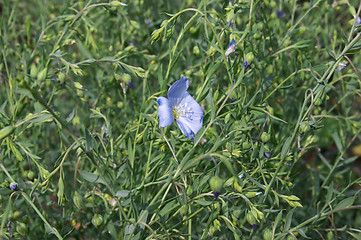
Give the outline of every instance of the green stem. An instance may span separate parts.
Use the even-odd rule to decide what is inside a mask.
[[[23,192],[21,192],[21,194],[25,200],[29,203],[38,215],[43,221],[45,224],[54,235],[59,239],[63,239],[62,237],[56,229],[52,227],[49,223],[41,213],[39,210],[26,194]]]
[[[312,92],[312,93],[306,96],[302,107],[300,112],[301,112],[298,119],[290,140],[288,141],[287,145],[283,147],[285,152],[288,152],[293,141],[298,131],[299,125],[308,114],[312,108],[312,104],[308,108],[304,114],[303,114],[306,104],[311,97],[315,95],[314,99],[319,98],[324,90],[325,86],[328,82],[328,79],[330,79],[338,64],[342,58],[348,51],[361,37],[361,33],[358,33],[355,37],[344,49],[341,54],[337,57],[335,62],[331,65],[329,67],[323,75]],[[273,184],[286,158],[287,154],[285,154],[281,159],[279,164],[270,182],[267,186],[264,194],[262,200],[263,204],[265,202],[268,195],[269,191]]]
[[[305,221],[289,230],[289,232],[294,232],[299,229],[312,222],[323,217],[339,212],[347,210],[357,209],[361,209],[361,205],[355,205],[351,206],[334,210],[331,210],[331,211],[319,214],[317,214],[311,218]],[[282,233],[275,238],[276,240],[281,238],[286,235],[290,233],[287,232],[286,233]]]
[[[225,64],[228,76],[231,82],[232,82],[232,78],[230,73],[229,71],[229,67],[227,59],[225,55],[225,52],[222,46],[222,45],[221,41],[211,23],[203,12],[197,9],[193,8],[188,8],[179,12],[172,17],[168,20],[170,22],[176,18],[183,13],[189,11],[193,11],[200,14],[206,21],[209,26],[211,29],[214,35],[215,36],[220,48],[222,56],[224,60],[224,64]],[[169,74],[167,70],[166,79],[168,75]],[[174,51],[175,53],[175,48]],[[195,14],[194,16],[196,16]]]
[[[292,32],[300,23],[308,14],[311,10],[315,8],[322,0],[318,0],[312,7],[308,9],[304,15],[302,15],[296,23],[290,27],[285,36],[282,40],[280,44],[280,46],[282,46],[286,39],[289,38]]]
[[[52,227],[49,223],[44,217],[38,209],[30,199],[24,192],[21,192],[21,194],[24,198],[32,207],[39,216],[43,221],[49,228],[53,234],[57,236],[58,239],[63,239],[62,237],[56,229]],[[15,182],[14,180],[2,163],[0,163],[0,166],[1,168],[5,173],[9,179],[13,182]]]
[[[3,171],[4,171],[7,176],[11,181],[12,182],[16,182],[14,180],[5,167],[1,162],[0,165],[0,166]]]

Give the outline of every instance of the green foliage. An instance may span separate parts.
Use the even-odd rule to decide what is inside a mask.
[[[357,21],[360,11],[359,1],[259,1],[255,0],[215,1],[183,1],[137,0],[125,2],[89,0],[73,1],[14,1],[0,0],[1,35],[0,40],[0,220],[0,238],[23,239],[262,239],[358,239],[361,235],[360,168],[359,164],[361,135],[361,83],[360,64],[361,34]],[[158,127],[157,97],[166,96],[168,87],[184,75],[191,80],[189,92],[204,109],[204,124],[193,140],[186,138],[175,124],[165,128]],[[227,49],[232,39],[236,42],[235,49]]]

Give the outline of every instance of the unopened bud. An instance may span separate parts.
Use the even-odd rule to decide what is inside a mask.
[[[223,180],[219,177],[218,176],[214,176],[210,179],[209,183],[212,191],[215,192],[219,192],[222,188],[223,184]]]
[[[4,139],[5,138],[14,132],[15,128],[14,126],[7,126],[3,128],[0,131],[0,140]]]
[[[38,69],[34,63],[32,65],[31,64],[30,75],[32,79],[36,79],[37,78],[38,70]]]
[[[264,132],[263,132],[261,136],[261,141],[264,143],[268,142],[270,139],[270,135],[268,133]]]
[[[112,7],[127,6],[127,5],[128,4],[117,1],[113,1],[111,2],[110,3],[111,8]]]
[[[180,209],[180,214],[181,216],[185,216],[187,214],[188,210],[188,206],[187,205],[183,205]]]
[[[37,81],[40,82],[44,81],[46,79],[47,73],[47,68],[42,69],[39,73],[38,71],[37,77]]]
[[[257,222],[255,218],[251,212],[248,212],[246,216],[246,219],[248,223],[252,225],[252,226],[256,224],[256,222]]]
[[[246,60],[247,60],[249,65],[251,65],[252,61],[253,63],[254,57],[254,56],[252,52],[250,52],[246,54],[245,59]]]
[[[95,214],[92,219],[92,223],[96,228],[97,226],[97,228],[103,224],[103,217],[99,214]]]

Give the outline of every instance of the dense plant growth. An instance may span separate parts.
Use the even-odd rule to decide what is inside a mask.
[[[0,235],[4,239],[350,239],[361,239],[360,163],[361,145],[361,37],[359,0],[328,1],[190,0],[181,1],[141,0],[126,1],[68,0],[18,1],[0,0],[0,185]],[[178,92],[179,84],[168,94],[169,88],[180,78],[189,80],[189,88]],[[176,97],[184,99],[189,96],[182,104],[173,102]],[[162,101],[168,108],[157,111]],[[163,125],[159,117],[169,117]]]

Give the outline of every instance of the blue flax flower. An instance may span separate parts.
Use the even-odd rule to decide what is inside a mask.
[[[248,60],[247,59],[244,63],[244,64],[245,72],[249,66]]]
[[[235,52],[236,44],[235,40],[233,39],[232,39],[228,46],[228,47],[225,53],[226,58],[228,58],[228,57],[231,53]]]
[[[356,20],[356,23],[354,25],[355,29],[353,30],[356,31],[358,26],[361,24],[361,19],[359,16]]]
[[[282,11],[278,11],[277,9],[276,13],[278,18],[283,18],[287,15]]]
[[[166,127],[172,124],[175,119],[180,129],[184,135],[188,138],[193,138],[194,140],[194,135],[199,131],[203,124],[203,110],[200,106],[187,91],[189,84],[189,79],[183,76],[182,78],[177,81],[169,88],[168,93],[168,99],[164,97],[159,97],[157,101],[159,105],[158,111],[159,121],[159,125],[162,127]]]
[[[346,63],[342,62],[341,61],[338,65],[338,67],[334,70],[339,71],[341,71],[345,66],[346,68]]]
[[[229,20],[227,23],[227,28],[231,28],[230,27],[232,23],[232,20]]]

